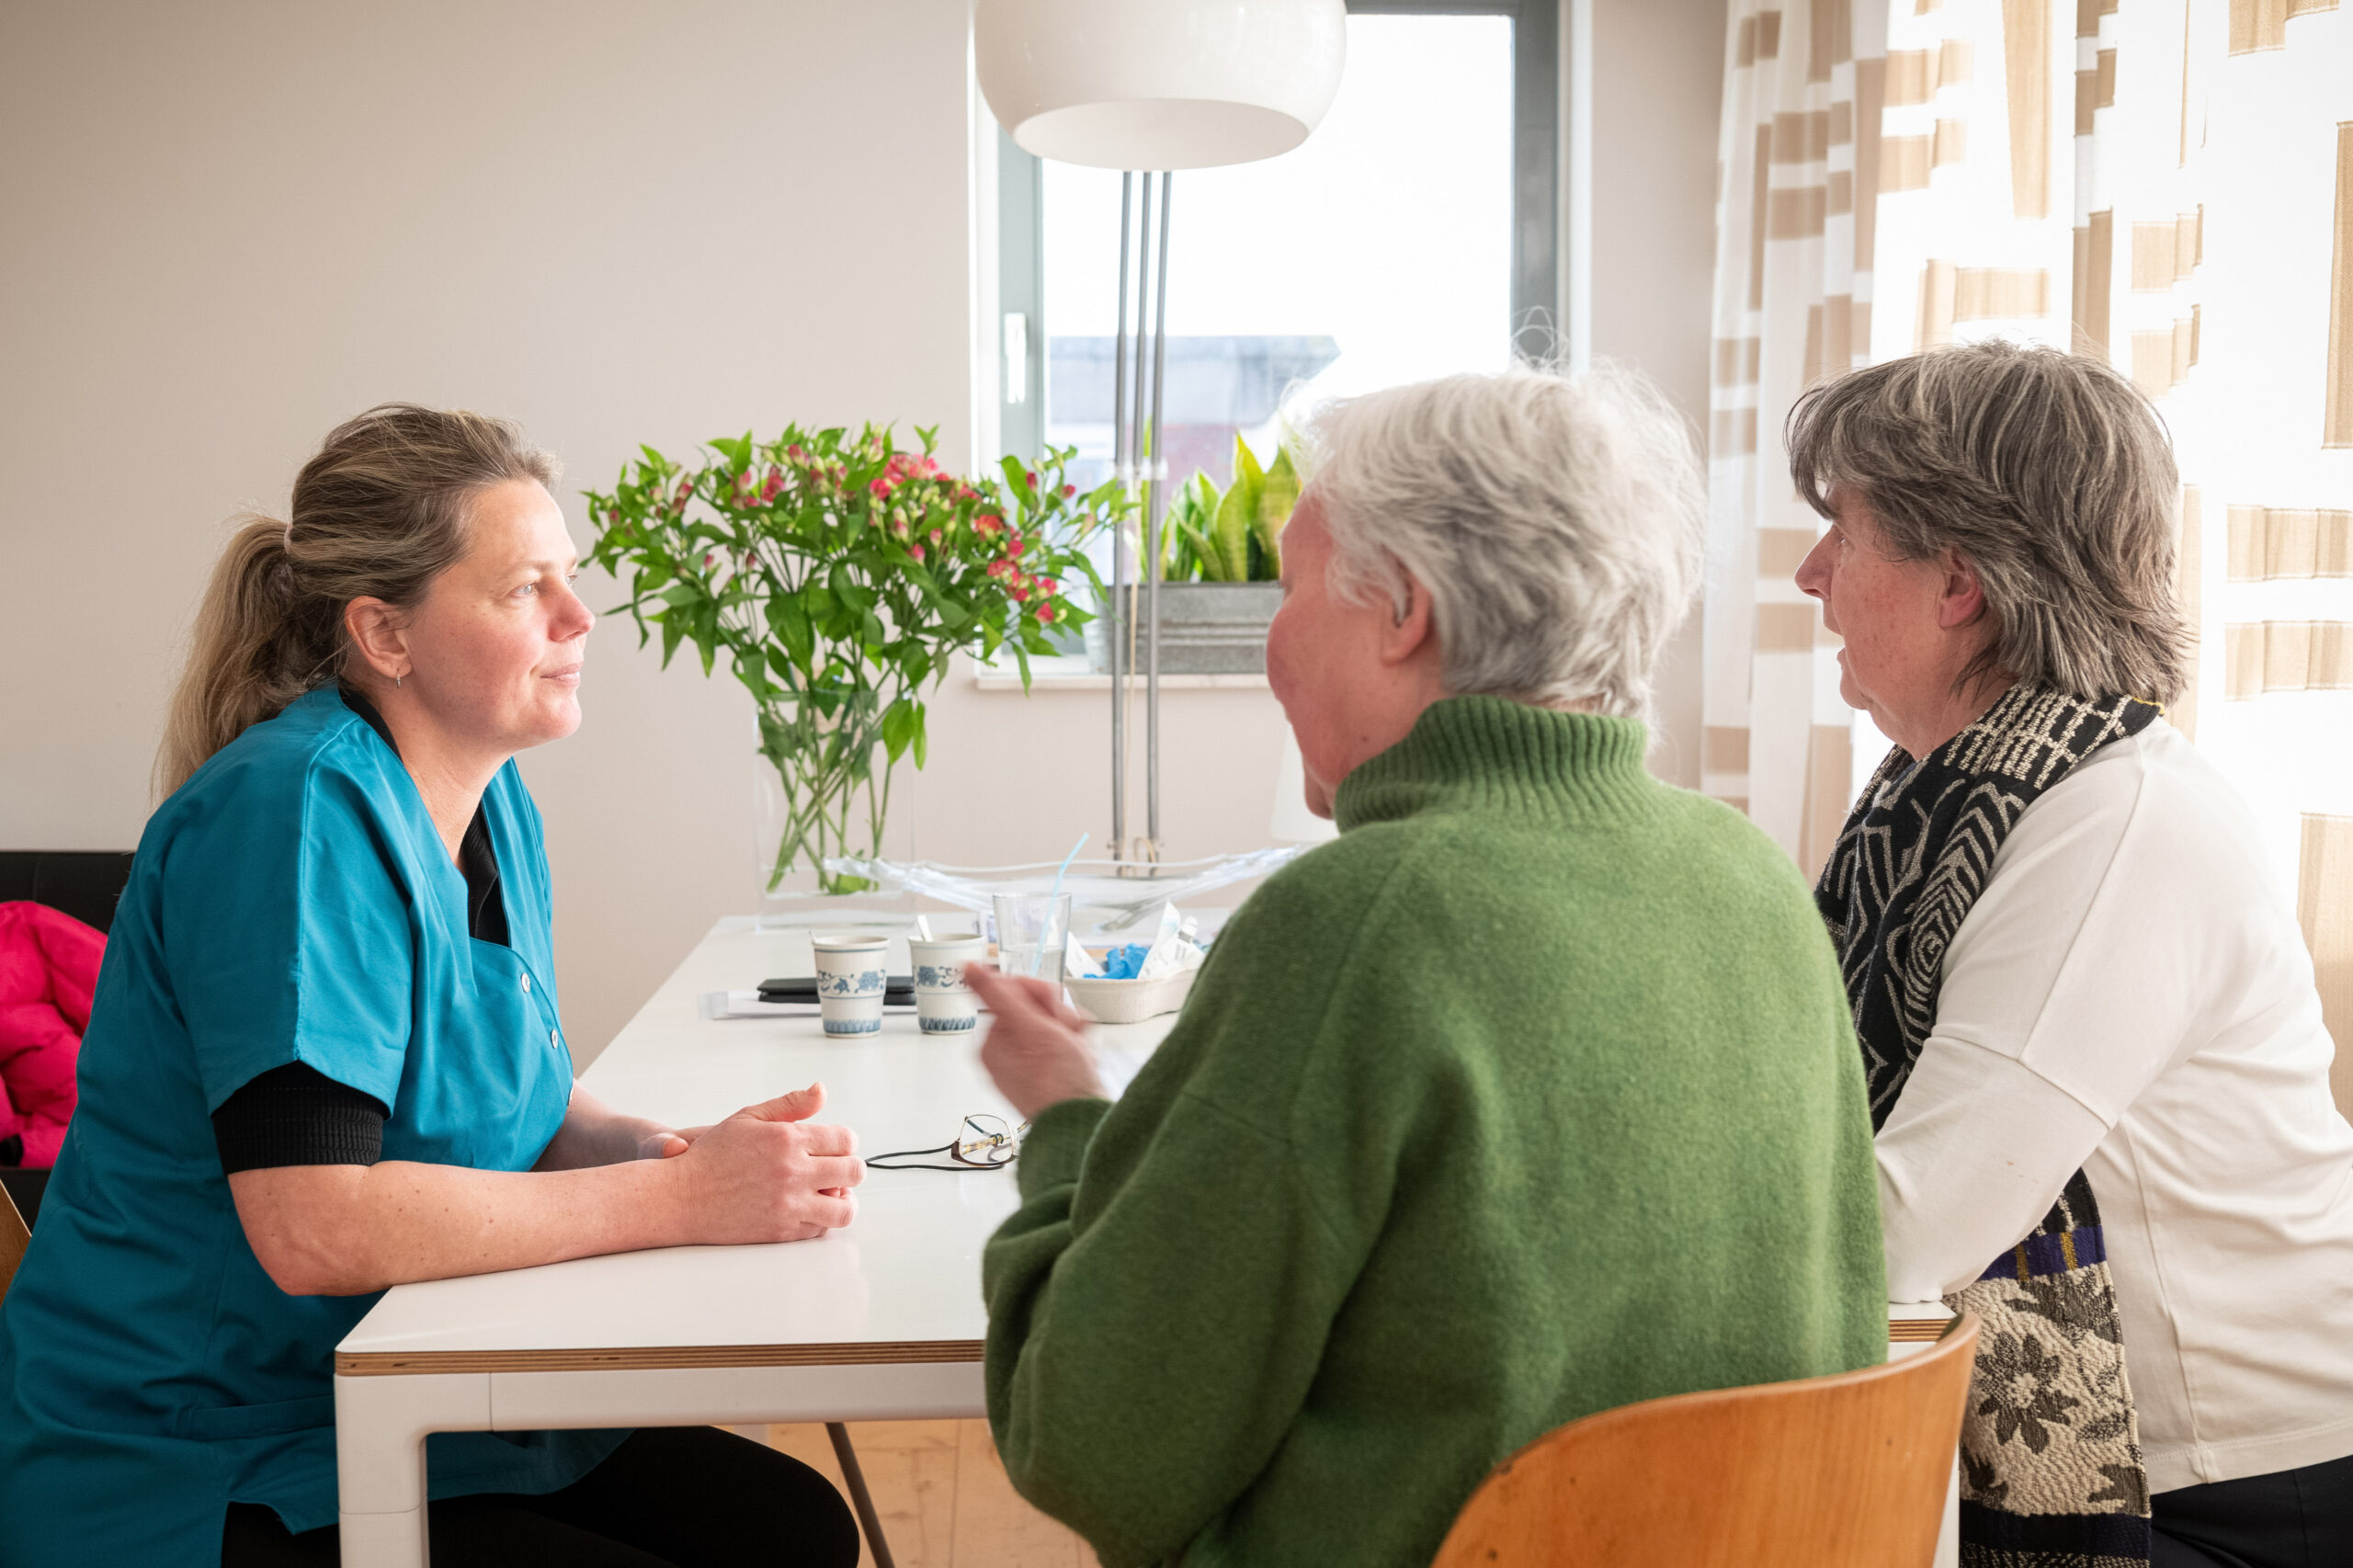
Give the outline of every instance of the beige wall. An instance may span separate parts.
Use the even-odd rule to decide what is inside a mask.
[[[1725,0],[1581,0],[1592,6],[1591,300],[1592,352],[1637,364],[1660,382],[1702,433],[1707,427],[1717,142],[1726,22]],[[1650,758],[1654,772],[1686,788],[1699,787],[1702,685],[1699,616],[1692,615],[1662,660],[1656,696],[1658,741]]]
[[[10,7],[0,19],[0,543],[10,602],[0,620],[0,847],[111,847],[133,844],[148,810],[147,770],[187,617],[237,506],[281,509],[294,470],[335,421],[385,397],[479,407],[514,415],[569,463],[565,508],[585,541],[576,485],[606,483],[640,439],[668,447],[787,420],[940,422],[947,461],[969,462],[972,417],[965,0],[620,3],[418,0],[365,9],[247,2]],[[594,638],[582,733],[524,760],[547,820],[558,897],[559,976],[578,1054],[589,1060],[712,919],[753,902],[749,705],[731,682],[657,665],[611,621]],[[1649,366],[1697,415],[1705,412],[1706,278],[1722,4],[1598,0],[1597,127],[1640,127],[1639,137],[1603,136],[1597,181],[1596,347]],[[930,769],[903,784],[893,848],[976,863],[1058,855],[1082,827],[1107,833],[1103,693],[983,694],[958,675],[936,699]],[[1263,843],[1282,730],[1264,692],[1172,692],[1165,713],[1165,835],[1176,857]],[[1669,777],[1696,756],[1697,685],[1676,674],[1666,695]],[[1617,51],[1696,45],[1703,61],[1614,62]]]

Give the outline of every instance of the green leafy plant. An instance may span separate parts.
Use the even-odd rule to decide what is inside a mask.
[[[1034,471],[1008,457],[999,477],[958,478],[934,460],[937,429],[917,428],[922,452],[898,449],[892,430],[788,427],[774,439],[715,438],[691,464],[643,446],[609,492],[585,492],[597,534],[589,559],[627,582],[642,646],[658,626],[665,668],[680,646],[692,643],[708,676],[722,651],[757,707],[760,752],[779,772],[789,813],[768,883],[771,892],[797,866],[815,869],[824,892],[863,892],[866,880],[825,871],[827,856],[879,853],[892,770],[903,755],[926,760],[925,691],[938,686],[958,652],[986,658],[1009,650],[1029,683],[1029,655],[1053,651],[1052,632],[1093,619],[1066,590],[1079,577],[1096,581],[1081,544],[1125,506],[1116,484],[1082,494],[1063,477],[1072,450],[1049,451]],[[853,837],[852,816],[863,805],[864,833]]]
[[[1163,581],[1270,582],[1281,574],[1280,535],[1300,496],[1302,483],[1288,445],[1279,445],[1275,461],[1262,468],[1249,446],[1236,434],[1231,483],[1222,493],[1200,472],[1177,492],[1163,529]]]

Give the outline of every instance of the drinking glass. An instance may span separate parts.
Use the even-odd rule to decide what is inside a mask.
[[[1059,986],[1063,979],[1063,957],[1069,931],[1072,894],[996,894],[994,899],[998,947],[998,968],[1006,974],[1036,977]]]

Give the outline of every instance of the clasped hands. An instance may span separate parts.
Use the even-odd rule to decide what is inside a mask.
[[[796,1241],[813,1238],[851,1223],[858,1207],[852,1190],[864,1178],[864,1164],[856,1156],[857,1136],[848,1127],[809,1120],[823,1108],[825,1096],[822,1083],[745,1108],[713,1125],[648,1132],[639,1143],[640,1156],[673,1162],[698,1242],[709,1244]]]
[[[848,1224],[857,1214],[853,1189],[866,1174],[850,1128],[810,1120],[825,1104],[823,1085],[813,1085],[745,1108],[716,1124],[676,1130],[648,1129],[638,1143],[639,1157],[675,1162],[699,1239],[710,1244],[806,1240]],[[967,982],[995,1016],[980,1056],[998,1089],[1026,1120],[1065,1098],[1107,1096],[1082,1035],[1086,1021],[1063,1001],[1059,987],[1033,978],[1007,976],[977,963],[966,969]]]

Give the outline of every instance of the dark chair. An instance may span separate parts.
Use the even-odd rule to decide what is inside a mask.
[[[119,900],[128,881],[133,857],[131,852],[96,851],[0,850],[0,902],[32,901],[55,908],[104,932],[109,931]]]
[[[99,851],[0,850],[0,902],[31,901],[52,907],[104,932],[109,931],[119,897],[127,884],[133,858],[131,852]],[[0,1185],[28,1226],[36,1222],[50,1171],[0,1165]]]

